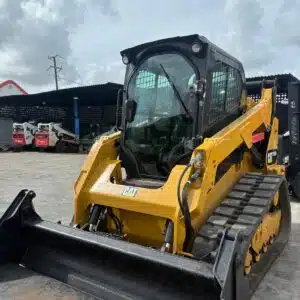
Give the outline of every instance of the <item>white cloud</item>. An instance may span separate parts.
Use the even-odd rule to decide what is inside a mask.
[[[71,1],[55,0],[23,0],[19,2],[10,0],[0,0],[0,26],[1,30],[0,51],[0,77],[13,79],[35,90],[54,87],[53,74],[46,71],[49,64],[48,55],[59,54],[66,59],[58,62],[64,66],[60,76],[67,80],[60,80],[60,87],[77,84],[73,82],[86,84],[101,83],[109,81],[123,83],[124,67],[121,62],[120,51],[133,45],[165,37],[197,33],[205,36],[241,60],[244,65],[246,74],[250,76],[254,75],[292,72],[300,77],[300,65],[298,61],[300,42],[300,28],[297,24],[297,13],[300,9],[300,0],[272,0],[267,1],[249,0],[217,0],[213,1],[205,0],[154,0],[150,1],[96,0],[75,0]],[[7,52],[10,47],[14,52]]]
[[[74,81],[79,77],[76,67],[69,58],[72,53],[70,42],[71,35],[75,33],[77,27],[84,22],[85,12],[86,7],[93,5],[94,10],[99,16],[104,15],[116,15],[116,12],[112,11],[107,0],[88,0],[84,1],[80,0],[69,1],[57,0],[23,0],[19,1],[5,0],[0,8],[0,27],[1,29],[0,52],[2,56],[9,56],[9,63],[0,60],[0,75],[1,77],[14,79],[22,84],[30,86],[34,85],[42,87],[49,84],[53,81],[47,70],[50,63],[47,56],[58,54],[65,58],[61,63],[63,64],[63,70],[62,75],[67,78]]]

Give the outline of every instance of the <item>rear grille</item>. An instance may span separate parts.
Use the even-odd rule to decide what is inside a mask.
[[[25,136],[22,134],[13,134],[13,138],[16,138],[21,139]]]
[[[38,139],[48,139],[48,134],[37,134],[34,136]]]

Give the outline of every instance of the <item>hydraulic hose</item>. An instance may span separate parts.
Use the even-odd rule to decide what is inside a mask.
[[[201,171],[197,170],[185,184],[182,191],[182,194],[180,194],[180,189],[183,178],[186,173],[190,167],[191,167],[202,159],[202,156],[200,152],[185,168],[180,177],[179,180],[177,188],[177,198],[179,206],[184,218],[185,229],[186,231],[186,236],[184,244],[184,249],[188,247],[186,246],[189,244],[194,232],[191,222],[191,218],[188,203],[187,190],[191,183],[200,177]]]
[[[183,205],[181,200],[180,189],[180,188],[182,181],[183,178],[186,173],[191,166],[189,163],[185,168],[181,175],[179,179],[179,182],[177,186],[177,198],[178,202],[181,212],[183,215],[184,217],[184,210]]]

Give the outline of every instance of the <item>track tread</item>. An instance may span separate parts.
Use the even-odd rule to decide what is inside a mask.
[[[274,192],[271,190],[256,190],[253,195],[253,196],[258,197],[268,198],[273,197]]]
[[[223,206],[234,207],[240,207],[242,205],[243,201],[243,200],[236,199],[226,198],[227,199],[223,200],[222,204]]]
[[[242,231],[242,234],[250,239],[253,234],[256,230],[266,212],[268,212],[275,194],[278,191],[281,184],[284,179],[281,175],[268,175],[260,173],[246,173],[235,185],[209,218],[204,226],[202,226],[196,239],[202,238],[201,243],[203,247],[203,238],[205,238],[206,242],[211,245],[211,241],[219,241],[218,233],[227,227],[233,235],[239,231]],[[212,251],[212,256],[217,249],[217,248]]]
[[[269,199],[260,198],[256,197],[251,197],[248,202],[248,203],[252,205],[265,207],[269,202]]]
[[[245,184],[238,184],[236,185],[235,185],[233,189],[234,191],[247,192],[251,192],[253,189],[253,185]]]
[[[239,182],[241,184],[245,184],[252,185],[256,183],[256,179],[254,178],[248,178],[244,177],[240,179]]]
[[[242,200],[246,199],[247,197],[247,192],[233,191],[235,190],[231,191],[228,195],[228,197],[235,199]]]
[[[217,227],[212,225],[203,225],[199,233],[199,237],[200,236],[204,238],[213,239],[217,239],[218,232],[220,231],[220,228]]]
[[[215,211],[216,214],[225,216],[232,217],[236,214],[236,208],[233,208],[222,205],[223,206],[219,206]]]
[[[228,223],[229,219],[229,218],[222,216],[212,215],[214,216],[212,216],[208,219],[207,223],[215,226],[224,226]]]
[[[260,218],[259,217],[255,217],[247,214],[243,214],[239,216],[236,221],[237,224],[253,225],[257,225],[260,221]]]
[[[265,208],[263,207],[259,207],[252,205],[248,205],[244,207],[243,212],[245,214],[257,216],[261,216],[265,211]]]

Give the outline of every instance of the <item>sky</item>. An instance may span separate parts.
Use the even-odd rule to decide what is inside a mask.
[[[57,64],[63,68],[59,73],[59,88],[96,84],[111,82],[122,83],[125,69],[119,51],[135,45],[158,39],[195,33],[206,36],[210,40],[242,61],[247,76],[252,76],[287,73],[300,77],[300,28],[297,23],[297,15],[300,10],[300,0],[267,0],[263,1],[245,0],[139,0],[0,0],[0,82],[9,79],[16,81],[29,93],[51,90],[55,88],[53,68],[47,69],[53,62],[47,57],[58,54]]]

